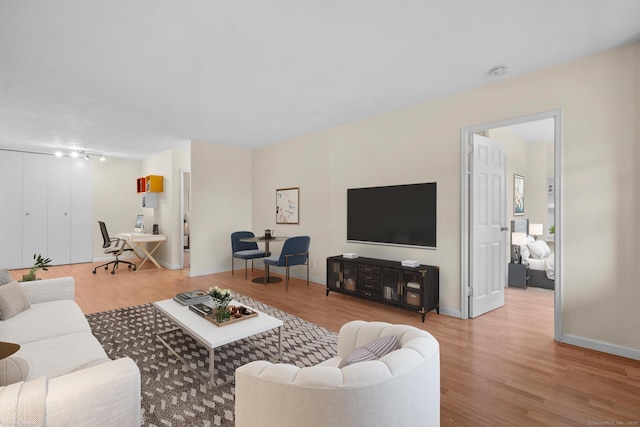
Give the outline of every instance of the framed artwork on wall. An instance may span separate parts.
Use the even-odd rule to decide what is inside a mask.
[[[514,216],[524,215],[525,200],[524,197],[524,177],[516,174],[514,174]]]
[[[299,224],[299,187],[292,188],[276,189],[276,224]]]

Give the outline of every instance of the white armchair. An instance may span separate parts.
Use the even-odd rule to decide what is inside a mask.
[[[386,426],[440,426],[440,374],[439,345],[436,339],[427,332],[411,326],[375,322],[351,321],[341,328],[338,338],[337,356],[315,366],[302,368],[287,364],[275,364],[265,361],[252,362],[236,369],[236,399],[235,415],[237,427],[276,427],[296,426],[315,427],[341,425],[353,427]],[[342,358],[355,349],[380,337],[395,334],[398,338],[399,348],[376,360],[361,362],[338,368]]]

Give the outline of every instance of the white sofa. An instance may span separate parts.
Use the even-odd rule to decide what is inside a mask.
[[[13,355],[26,361],[28,365],[28,374],[24,381],[0,387],[0,425],[93,426],[137,426],[141,425],[140,404],[140,373],[136,364],[129,358],[110,360],[98,340],[93,336],[88,321],[75,301],[75,283],[73,278],[66,277],[20,283],[30,303],[29,308],[4,321],[0,321],[0,341],[20,344],[20,350]]]
[[[288,364],[257,361],[244,365],[236,370],[236,392],[235,411],[236,427],[272,427],[301,426],[310,427],[333,426],[365,427],[376,426],[440,426],[440,372],[439,345],[436,339],[427,332],[411,326],[375,322],[351,321],[341,328],[338,338],[337,356],[312,367],[299,368]],[[357,348],[376,339],[388,335],[397,335],[400,348],[389,353],[376,360],[360,362],[338,369],[341,359]]]

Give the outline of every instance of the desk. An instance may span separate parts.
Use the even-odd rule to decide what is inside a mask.
[[[273,236],[267,240],[263,237],[256,237],[246,238],[240,239],[240,241],[247,242],[253,242],[257,243],[261,242],[265,244],[265,251],[266,257],[270,257],[269,246],[270,242],[277,242],[284,241],[289,237],[283,236]],[[281,277],[269,276],[269,272],[270,266],[267,264],[265,264],[265,276],[253,279],[252,282],[257,283],[276,283],[282,281]]]
[[[127,246],[131,248],[134,255],[141,261],[136,270],[136,272],[140,271],[143,264],[148,260],[152,262],[158,270],[162,268],[152,255],[163,242],[167,240],[166,235],[160,234],[155,235],[153,234],[131,233],[118,233],[116,237],[125,241]],[[156,243],[149,252],[143,243]],[[144,258],[139,255],[135,250],[139,250],[144,254]]]

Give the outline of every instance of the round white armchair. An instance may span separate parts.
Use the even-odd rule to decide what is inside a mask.
[[[338,336],[337,356],[312,367],[299,368],[293,365],[280,363],[274,364],[267,361],[255,361],[236,369],[236,385],[235,418],[237,427],[276,427],[297,426],[314,427],[337,426],[361,427],[380,426],[440,426],[440,375],[439,344],[431,334],[416,327],[377,322],[352,321],[342,327]],[[398,348],[377,359],[358,362],[339,368],[343,358],[369,343],[388,335],[396,335]]]

